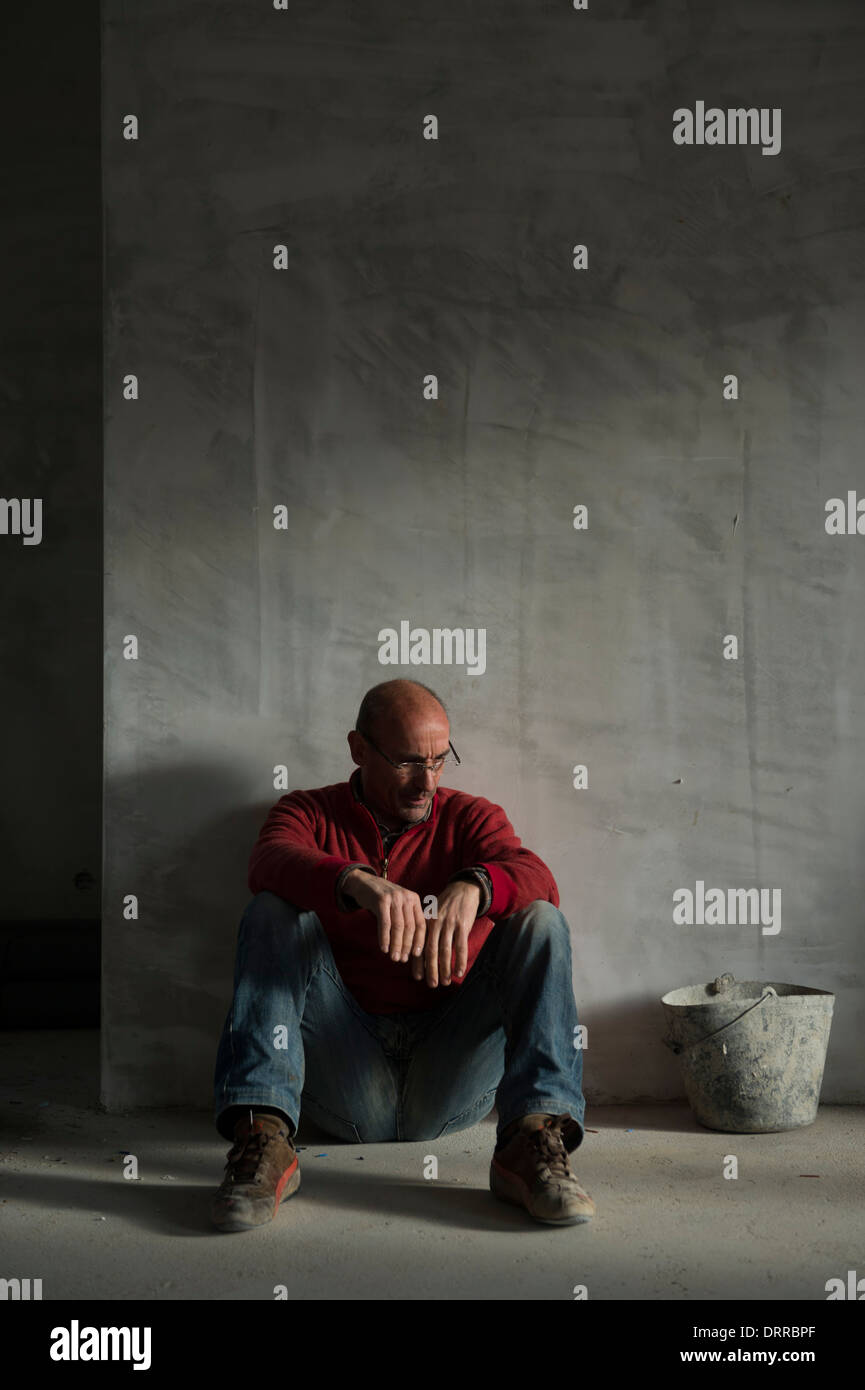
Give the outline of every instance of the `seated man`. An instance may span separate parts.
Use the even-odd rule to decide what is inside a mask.
[[[572,985],[570,939],[554,879],[542,860],[522,845],[501,808],[482,798],[438,786],[442,771],[455,757],[446,710],[432,690],[411,680],[392,680],[372,688],[364,698],[348,742],[356,770],[349,782],[284,795],[271,810],[251,855],[249,886],[254,895],[240,922],[233,1001],[219,1044],[214,1085],[217,1130],[233,1143],[223,1181],[213,1200],[211,1220],[223,1232],[265,1224],[301,1183],[294,1141],[301,1109],[326,1131],[352,1143],[428,1140],[475,1125],[497,1105],[497,1139],[489,1173],[494,1196],[522,1206],[538,1221],[558,1225],[588,1221],[596,1209],[568,1165],[583,1137],[582,1052],[574,1046],[577,1017]]]

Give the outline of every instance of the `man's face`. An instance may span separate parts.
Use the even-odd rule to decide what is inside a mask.
[[[392,829],[403,823],[421,821],[427,812],[441,775],[417,766],[401,774],[357,732],[349,733],[349,742],[354,760],[361,768],[364,799]],[[449,753],[449,722],[443,710],[432,704],[409,712],[395,712],[380,721],[370,734],[378,748],[396,763],[416,758],[429,762]]]

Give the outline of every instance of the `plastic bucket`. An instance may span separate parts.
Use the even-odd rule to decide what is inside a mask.
[[[779,982],[737,981],[727,973],[708,984],[675,989],[662,997],[669,1035],[663,1040],[679,1057],[688,1101],[699,1123],[710,1129],[734,1132],[773,1132],[809,1125],[816,1120],[835,996],[827,991]]]

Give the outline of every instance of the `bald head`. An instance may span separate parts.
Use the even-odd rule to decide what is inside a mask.
[[[378,684],[367,692],[362,701],[356,721],[356,730],[376,738],[384,726],[401,725],[420,719],[447,720],[447,714],[442,701],[430,688],[418,682],[405,679],[396,679]]]

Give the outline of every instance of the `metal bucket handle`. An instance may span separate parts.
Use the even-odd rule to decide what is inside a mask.
[[[667,1037],[662,1040],[677,1056],[684,1053],[716,1036],[731,1027],[752,1010],[760,1005],[768,998],[778,998],[777,991],[770,985],[764,985],[762,996],[750,1005],[734,1018],[711,1033],[684,1046],[674,1039]],[[727,987],[734,982],[732,975],[728,974],[715,979],[713,992],[720,993]]]

